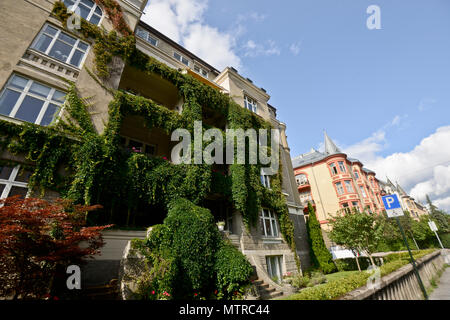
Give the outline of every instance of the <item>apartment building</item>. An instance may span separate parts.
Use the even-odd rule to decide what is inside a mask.
[[[130,95],[147,98],[177,114],[181,114],[185,102],[177,87],[160,75],[144,72],[113,56],[110,66],[110,77],[101,83],[91,74],[95,67],[95,42],[80,36],[76,31],[69,30],[52,12],[55,0],[28,0],[18,3],[12,0],[5,0],[0,3],[0,17],[2,21],[0,39],[3,44],[0,48],[0,121],[6,123],[10,122],[20,125],[31,123],[41,126],[48,126],[59,116],[65,117],[64,107],[69,81],[74,83],[80,95],[89,99],[90,105],[89,112],[94,129],[99,133],[103,133],[109,118],[109,104],[114,99],[112,90],[120,90]],[[136,37],[136,49],[182,74],[191,76],[198,81],[230,97],[238,104],[270,123],[280,131],[280,159],[282,170],[282,193],[289,211],[289,216],[294,223],[296,250],[304,268],[309,266],[309,251],[306,239],[303,207],[298,196],[286,135],[286,125],[276,118],[276,108],[269,104],[270,95],[230,66],[220,71],[153,28],[142,22],[140,18],[146,5],[147,0],[116,0],[122,10],[124,19]],[[255,267],[259,277],[274,285],[273,278],[281,279],[283,273],[297,271],[294,254],[281,235],[279,221],[272,211],[262,208],[257,226],[246,230],[241,213],[232,207],[224,207],[222,202],[211,196],[205,200],[206,205],[219,220],[225,220],[228,237],[248,258]],[[121,142],[124,147],[142,152],[151,157],[166,157],[170,161],[171,150],[174,145],[166,131],[156,127],[148,129],[137,115],[124,118],[120,130]],[[30,195],[27,184],[35,163],[27,157],[2,150],[1,156],[8,164],[2,167],[0,183],[3,197],[19,194],[23,196]],[[103,264],[96,276],[116,270],[127,240],[143,234],[120,232],[110,232],[105,238],[107,242],[103,255],[100,259]],[[79,10],[81,17],[93,25],[100,26],[107,31],[114,31],[114,25],[101,1],[85,0],[63,0],[64,4]],[[203,123],[223,129],[227,127],[227,118],[203,106]],[[270,189],[270,178],[261,173],[261,184]],[[161,223],[163,216],[156,214],[152,223]],[[48,191],[45,196],[51,198],[57,197],[59,193]],[[227,168],[222,168],[226,174]]]
[[[428,214],[428,212],[425,206],[407,194],[403,188],[402,188],[398,182],[396,184],[392,183],[388,177],[385,181],[380,181],[380,185],[385,194],[396,194],[404,211],[408,211],[413,219],[418,220],[420,216]]]
[[[381,194],[380,182],[375,176],[375,172],[364,167],[362,162],[357,159],[351,158],[340,150],[325,132],[324,135],[324,141],[325,151],[321,152],[313,149],[308,153],[303,154],[292,159],[295,177],[300,200],[306,215],[309,202],[315,208],[317,217],[322,227],[325,232],[330,231],[329,219],[341,211],[349,212],[354,208],[360,211],[364,210],[374,214],[379,214],[383,209]],[[330,245],[329,241],[326,239],[327,245]]]

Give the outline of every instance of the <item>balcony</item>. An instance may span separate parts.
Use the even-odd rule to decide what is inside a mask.
[[[299,191],[310,188],[310,185],[309,180],[297,180],[297,185],[298,191]]]

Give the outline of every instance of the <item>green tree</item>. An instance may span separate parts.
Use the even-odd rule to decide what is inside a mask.
[[[440,233],[446,233],[450,232],[449,217],[449,215],[444,211],[437,208],[432,202],[428,195],[426,195],[426,200],[428,204],[430,212],[431,217],[436,223]]]
[[[311,203],[308,204],[309,218],[306,225],[308,233],[308,239],[310,247],[310,253],[312,264],[316,267],[320,269],[325,273],[331,273],[336,271],[336,267],[332,259],[332,255],[326,247],[323,239],[322,232],[319,222],[317,219],[314,208],[312,207]]]
[[[372,264],[375,265],[372,255],[372,253],[376,251],[381,239],[381,231],[374,216],[364,212],[360,212],[356,210],[342,215],[336,215],[331,222],[332,231],[330,233],[330,239],[337,244],[352,250],[356,250],[359,252],[367,254]]]

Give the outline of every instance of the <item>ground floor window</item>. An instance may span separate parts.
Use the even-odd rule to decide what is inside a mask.
[[[19,195],[24,198],[26,197],[28,192],[28,188],[27,184],[31,175],[31,172],[25,170],[21,170],[20,166],[12,167],[4,166],[0,166],[0,188],[1,198],[5,198],[10,197],[15,195]]]
[[[266,257],[267,271],[272,280],[277,283],[281,283],[282,277],[282,261],[283,257],[281,256],[268,256]]]

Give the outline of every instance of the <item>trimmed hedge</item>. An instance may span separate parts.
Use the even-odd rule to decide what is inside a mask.
[[[371,274],[367,272],[362,272],[350,275],[344,278],[326,283],[315,287],[304,289],[300,293],[292,295],[286,298],[288,300],[334,300],[362,286],[366,285],[367,281]],[[386,257],[388,262],[380,267],[381,275],[382,277],[396,270],[409,263],[409,259],[405,257],[405,253],[401,253],[397,254],[392,254]],[[413,253],[415,259],[418,259],[434,251],[434,249],[430,249],[428,250],[423,250]]]
[[[358,269],[357,263],[355,258],[347,258],[343,259],[338,259],[334,260],[335,265],[336,264],[338,271],[357,271]],[[370,259],[367,257],[359,257],[358,259],[360,266],[361,270],[366,270],[371,264]],[[374,257],[375,264],[379,266],[381,265],[381,259],[376,257]]]

